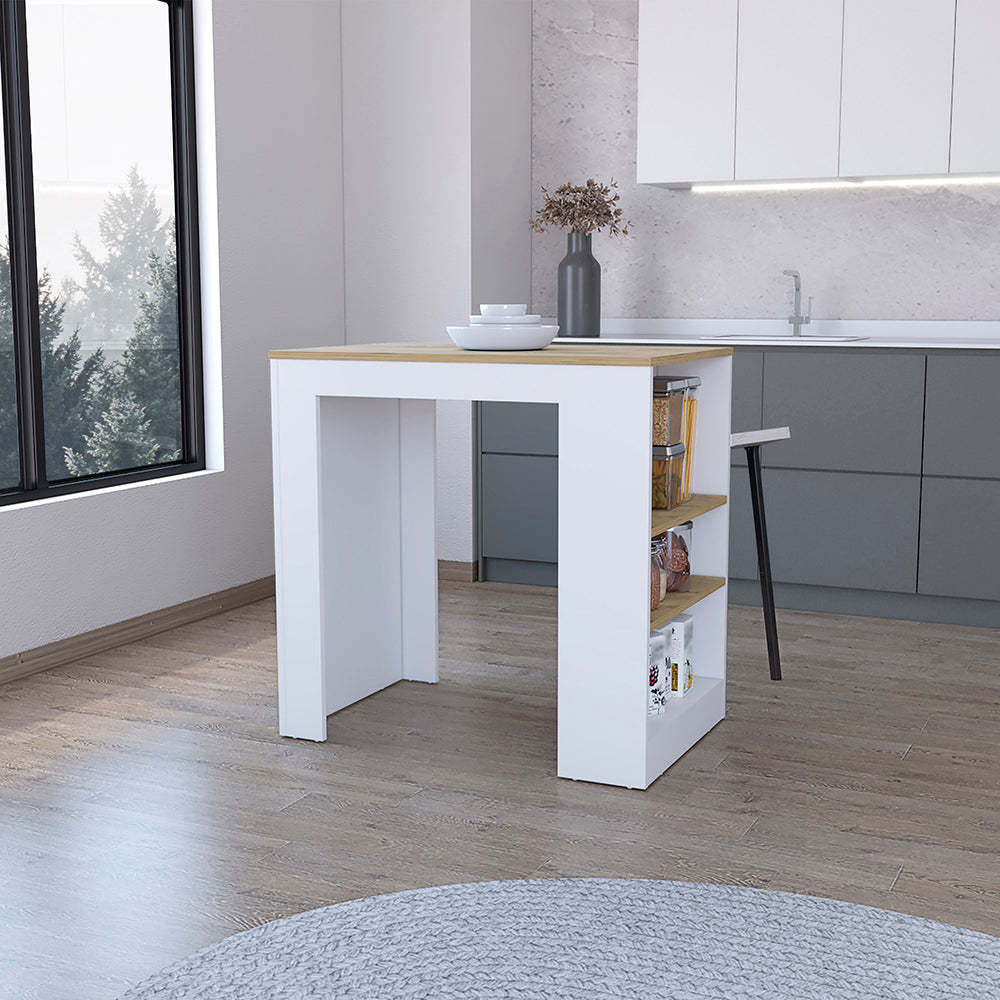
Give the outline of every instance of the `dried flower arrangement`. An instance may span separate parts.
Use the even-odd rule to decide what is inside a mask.
[[[592,178],[587,180],[585,185],[561,184],[551,195],[545,186],[541,188],[544,204],[528,222],[533,231],[541,233],[551,226],[573,232],[587,234],[607,228],[609,236],[628,235],[631,222],[622,220],[623,211],[617,204],[620,198],[617,188],[617,183],[613,180],[608,184],[599,183]]]

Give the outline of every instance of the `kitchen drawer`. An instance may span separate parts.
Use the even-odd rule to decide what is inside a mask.
[[[556,562],[558,546],[558,459],[544,456],[485,454],[482,461],[482,524],[482,555],[487,558]]]
[[[496,453],[554,456],[558,454],[558,408],[556,404],[504,402],[483,402],[480,411],[482,451]]]
[[[920,474],[925,356],[921,354],[898,354],[850,349],[819,351],[798,347],[780,351],[767,351],[764,360],[764,427],[790,425],[792,440],[769,447],[765,464],[784,468]]]
[[[1000,478],[1000,436],[997,429],[1000,424],[1000,355],[941,355],[933,354],[928,356],[924,443],[924,474],[979,478]]]
[[[729,553],[729,577],[736,579],[756,579],[758,575],[756,547],[747,468],[733,467],[731,471],[731,481],[728,505],[729,505],[730,542]],[[767,513],[767,504],[765,500],[765,513]]]
[[[978,480],[924,478],[922,488],[919,576],[918,592],[927,595],[995,600],[1000,599],[1000,482]]]
[[[733,432],[759,430],[762,426],[762,406],[763,352],[758,350],[745,350],[737,348],[734,352],[733,361],[732,419],[731,428]],[[743,448],[732,450],[731,461],[733,465],[746,467],[746,454]]]
[[[764,471],[765,501],[773,577],[778,582],[912,593],[916,590],[918,522],[920,477],[770,469]]]

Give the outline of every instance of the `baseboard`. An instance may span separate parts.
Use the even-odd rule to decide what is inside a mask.
[[[275,577],[270,576],[73,636],[0,659],[0,684],[55,667],[186,624],[272,596],[275,592]]]
[[[476,582],[478,578],[478,563],[474,561],[469,562],[446,560],[438,560],[438,579],[442,581],[463,582]]]

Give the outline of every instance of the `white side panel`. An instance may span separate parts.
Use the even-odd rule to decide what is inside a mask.
[[[574,390],[559,401],[558,774],[563,777],[642,788],[646,787],[645,748],[649,617],[651,429],[651,369],[581,369]]]
[[[317,398],[302,390],[304,373],[272,360],[271,365],[277,644],[280,735],[322,741],[326,739],[326,691],[322,663],[321,567],[318,495],[319,456]]]
[[[740,0],[736,127],[736,180],[777,180],[836,177],[838,161],[843,0]]]
[[[948,167],[955,0],[845,0],[841,131],[839,175],[845,177],[906,176],[945,174]]]
[[[319,400],[320,498],[320,537],[322,568],[323,651],[327,714],[332,713],[402,678],[400,442],[398,399],[328,397]]]
[[[640,183],[674,183],[732,180],[734,175],[736,72],[737,0],[639,0],[637,178]]]
[[[1000,172],[1000,50],[1000,4],[995,0],[957,0],[953,107],[950,169],[952,173],[979,173]]]
[[[400,432],[400,514],[402,530],[400,544],[401,596],[402,678],[435,683],[438,678],[438,601],[435,508],[435,405],[432,400],[399,400]]]

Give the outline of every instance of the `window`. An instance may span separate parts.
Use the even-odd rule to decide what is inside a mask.
[[[0,504],[204,469],[204,452],[191,1],[183,0],[2,0],[0,4],[6,221],[0,228]]]

